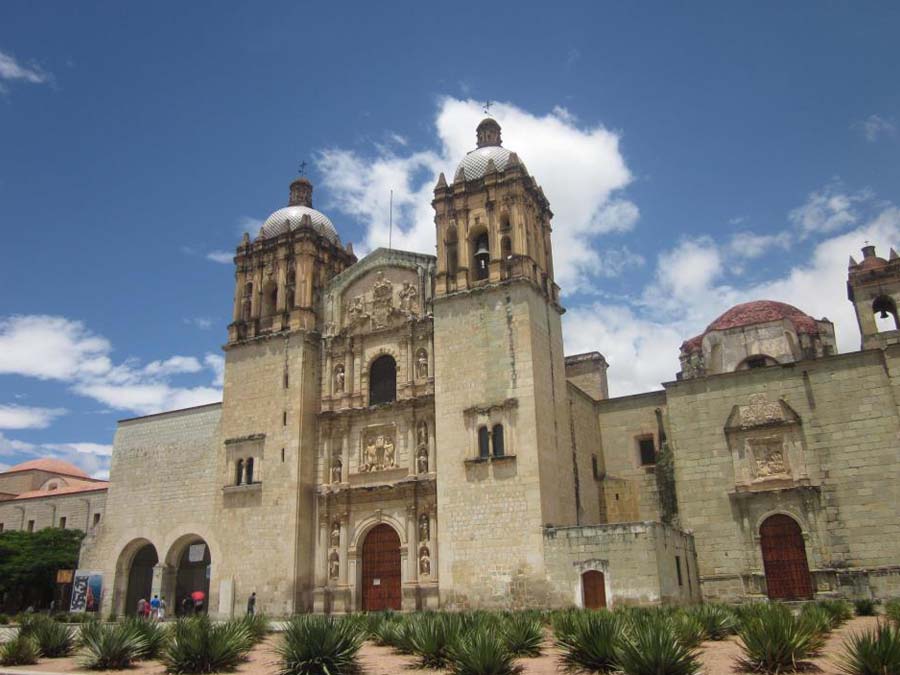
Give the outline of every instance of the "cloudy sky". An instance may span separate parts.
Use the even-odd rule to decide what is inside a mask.
[[[394,246],[430,253],[435,249],[430,197],[439,171],[451,177],[460,158],[472,147],[484,100],[491,100],[507,147],[516,151],[545,190],[555,214],[553,239],[557,276],[564,293],[566,351],[599,350],[607,356],[613,395],[650,390],[675,377],[678,346],[734,303],[763,298],[781,300],[835,322],[841,351],[858,349],[859,337],[845,287],[847,261],[868,239],[884,254],[900,243],[900,46],[900,7],[895,3],[689,3],[567,3],[553,9],[546,3],[456,3],[432,12],[419,3],[316,4],[136,3],[12,3],[0,5],[0,218],[5,244],[0,301],[0,468],[37,456],[64,457],[100,477],[107,471],[116,419],[219,400],[233,279],[231,255],[241,235],[287,201],[287,186],[302,161],[316,186],[313,202],[362,253],[387,243],[389,194],[394,190]]]

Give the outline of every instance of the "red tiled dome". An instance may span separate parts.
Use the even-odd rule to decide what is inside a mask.
[[[54,473],[83,478],[89,478],[87,473],[72,464],[61,460],[49,458],[42,458],[24,462],[14,466],[7,470],[7,472],[13,472],[31,470],[39,470]]]
[[[684,342],[681,347],[681,351],[686,353],[697,352],[701,350],[703,336],[712,331],[720,331],[787,319],[791,322],[798,333],[815,334],[819,332],[818,325],[815,319],[794,306],[781,302],[765,300],[758,300],[737,305],[728,310],[712,322],[703,333]]]

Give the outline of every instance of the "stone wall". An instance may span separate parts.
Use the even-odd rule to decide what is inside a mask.
[[[552,591],[551,606],[557,607],[583,606],[581,575],[590,569],[602,572],[605,577],[607,606],[626,605],[645,605],[663,603],[686,604],[700,599],[695,552],[691,536],[658,522],[634,522],[621,524],[550,528],[544,532],[544,547],[547,575]],[[681,585],[678,581],[676,555],[682,567]]]
[[[34,497],[20,500],[0,501],[0,531],[19,530],[27,530],[30,521],[34,521],[33,531],[49,527],[60,527],[60,518],[65,518],[65,528],[70,529],[78,529],[88,533],[94,529],[94,519],[97,514],[102,518],[106,502],[106,488],[102,487],[96,490],[71,494],[55,494],[49,491],[45,497]]]

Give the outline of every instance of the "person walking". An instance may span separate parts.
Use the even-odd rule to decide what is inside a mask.
[[[191,614],[193,607],[193,601],[190,595],[188,593],[183,599],[181,604],[182,612],[182,616],[187,616]]]
[[[167,607],[167,604],[163,595],[159,601],[158,614],[158,618],[161,622],[165,620],[165,615]]]
[[[159,616],[159,609],[160,601],[158,595],[154,594],[150,602],[151,615],[150,613],[151,619],[158,620]]]
[[[256,593],[252,592],[248,599],[247,604],[247,615],[251,616],[255,615],[256,601]]]
[[[147,602],[145,598],[140,598],[137,604],[136,613],[139,618],[144,618],[145,614],[145,610],[147,605]]]

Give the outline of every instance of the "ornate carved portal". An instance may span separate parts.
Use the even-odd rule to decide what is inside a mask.
[[[396,434],[394,425],[375,427],[365,430],[362,436],[362,452],[360,462],[360,472],[379,471],[396,467]]]

